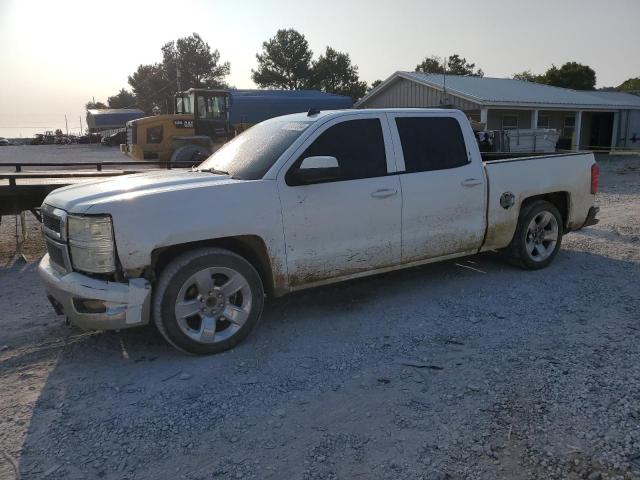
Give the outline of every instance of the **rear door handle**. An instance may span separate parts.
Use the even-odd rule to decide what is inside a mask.
[[[397,190],[395,189],[380,189],[371,193],[371,196],[375,198],[386,198],[397,194]]]
[[[463,180],[461,183],[462,186],[470,187],[474,186],[479,185],[483,182],[481,180],[473,178],[470,178]]]

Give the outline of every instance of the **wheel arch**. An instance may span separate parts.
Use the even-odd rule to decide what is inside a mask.
[[[554,205],[560,213],[562,217],[563,234],[568,230],[570,209],[570,193],[565,191],[558,191],[556,192],[551,192],[527,197],[521,202],[520,209],[520,213],[528,205],[538,200],[544,200]]]
[[[269,296],[273,295],[276,289],[272,265],[266,244],[262,238],[256,235],[239,235],[184,243],[158,248],[152,252],[151,259],[150,276],[156,278],[168,263],[177,256],[183,253],[197,248],[208,247],[214,247],[223,248],[239,255],[246,259],[256,269],[262,280],[265,292]]]

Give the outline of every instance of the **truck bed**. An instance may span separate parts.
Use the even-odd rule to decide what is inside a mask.
[[[570,153],[494,159],[484,162],[488,193],[487,216],[487,233],[481,251],[504,248],[509,244],[514,234],[522,201],[528,197],[553,194],[561,197],[566,205],[565,211],[560,213],[565,217],[565,231],[581,228],[586,221],[589,209],[595,203],[591,191],[591,166],[596,162],[592,153]],[[505,208],[499,203],[504,193],[512,193],[516,199],[512,207]]]
[[[543,157],[561,155],[565,154],[551,154],[543,152],[529,152],[525,153],[509,152],[481,152],[481,157],[484,162],[491,162],[504,160],[508,160],[529,159],[535,157]]]

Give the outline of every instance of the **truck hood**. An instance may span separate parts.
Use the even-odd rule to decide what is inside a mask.
[[[242,180],[235,180],[227,175],[217,175],[205,172],[189,171],[154,171],[150,172],[119,176],[101,180],[85,182],[56,189],[47,196],[44,203],[71,213],[87,213],[92,206],[102,204],[107,204],[119,201],[130,201],[140,197],[170,191],[208,187],[231,183],[242,182]]]

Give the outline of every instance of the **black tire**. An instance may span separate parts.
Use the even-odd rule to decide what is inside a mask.
[[[264,301],[264,290],[262,281],[256,269],[242,257],[230,251],[219,248],[202,248],[181,254],[172,260],[163,270],[154,289],[153,300],[153,317],[155,325],[164,338],[172,345],[183,352],[200,355],[215,354],[232,348],[246,338],[256,325],[261,317]],[[250,291],[250,299],[251,305],[249,315],[240,328],[228,338],[214,343],[203,343],[196,341],[184,332],[184,324],[181,328],[175,312],[178,295],[192,276],[208,268],[232,269],[243,276]]]
[[[563,231],[563,220],[561,215],[557,208],[550,202],[543,200],[535,200],[522,206],[515,233],[510,244],[504,251],[511,263],[525,269],[534,270],[544,268],[550,264],[557,254],[561,246]],[[527,242],[529,235],[529,226],[534,219],[544,213],[542,212],[547,212],[554,217],[557,227],[557,239],[553,248],[544,259],[537,260],[530,254],[527,248]]]
[[[180,147],[174,151],[171,157],[171,162],[193,162],[194,164],[198,164],[202,162],[212,154],[207,148],[199,145],[185,145]]]

